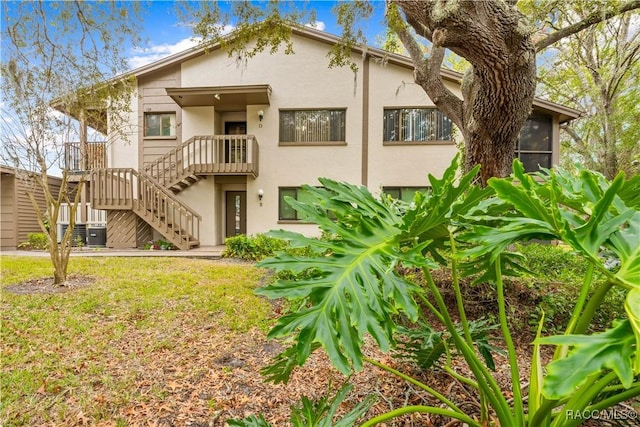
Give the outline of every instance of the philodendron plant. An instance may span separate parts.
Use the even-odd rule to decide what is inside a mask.
[[[282,253],[258,264],[263,267],[296,273],[257,290],[266,297],[297,300],[302,308],[280,318],[268,337],[292,339],[293,344],[263,371],[269,381],[286,382],[296,366],[302,366],[313,351],[325,351],[336,369],[347,375],[372,364],[402,378],[440,401],[440,405],[403,406],[369,419],[359,419],[359,425],[371,426],[411,412],[438,414],[474,426],[575,426],[585,419],[580,414],[603,410],[640,395],[640,176],[626,181],[622,175],[609,182],[597,173],[584,170],[577,177],[556,169],[529,176],[517,160],[510,178],[491,179],[486,189],[473,184],[477,169],[461,177],[457,175],[457,158],[440,180],[429,175],[430,191],[416,194],[412,204],[372,196],[366,188],[320,178],[323,188],[304,186],[310,197],[304,202],[287,200],[305,220],[318,224],[325,237],[319,240],[288,231],[275,231],[272,235],[288,240],[293,247],[310,247],[309,257]],[[545,336],[542,319],[533,346],[530,378],[524,391],[505,304],[503,277],[520,272],[521,255],[510,251],[514,244],[534,239],[561,241],[590,263],[564,335]],[[476,391],[482,409],[477,413],[468,413],[442,392],[362,354],[361,348],[368,333],[383,352],[396,348],[400,332],[408,333],[396,323],[402,318],[404,323],[412,322],[430,342],[419,344],[420,333],[403,340],[402,352],[416,351],[416,360],[427,358],[426,367],[436,363],[454,378]],[[461,277],[494,284],[499,330],[510,363],[511,389],[502,390],[492,372],[492,346],[488,345],[486,321],[467,318],[460,288]],[[613,286],[626,291],[626,319],[620,319],[604,332],[587,334],[595,312]],[[355,425],[355,416],[365,415],[372,401],[359,405],[343,419],[336,418],[334,410],[308,417],[294,425]],[[456,313],[450,313],[431,272],[445,265],[450,268],[457,306]],[[400,266],[422,269],[427,286],[419,286],[398,272]],[[452,368],[452,350],[466,361],[470,375],[464,376]],[[555,345],[554,359],[543,367],[539,352],[542,345]],[[608,269],[600,255],[605,248],[619,259],[619,269]],[[264,418],[233,420],[234,425],[268,426]],[[332,402],[333,408],[348,395],[341,390]],[[425,311],[441,324],[431,330]],[[307,399],[305,408],[314,408]]]

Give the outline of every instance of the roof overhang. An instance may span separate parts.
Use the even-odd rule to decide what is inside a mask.
[[[166,88],[166,92],[176,103],[182,107],[203,106],[213,106],[218,111],[231,111],[244,110],[247,105],[270,105],[270,99],[272,90],[270,85],[266,84],[260,85],[222,86],[193,87],[179,88]]]
[[[565,123],[578,118],[582,115],[582,112],[578,110],[559,104],[539,98],[534,98],[533,105],[533,109],[536,110],[541,111],[548,114],[557,115],[560,123]]]

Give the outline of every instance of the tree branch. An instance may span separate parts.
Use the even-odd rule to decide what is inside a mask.
[[[415,71],[414,76],[416,82],[422,87],[432,100],[459,128],[463,128],[463,101],[446,87],[443,82],[440,73],[444,57],[445,48],[432,46],[431,58],[426,58],[420,44],[416,40],[409,31],[406,25],[396,24],[391,27],[396,33],[409,54],[413,62]]]
[[[549,46],[564,38],[581,31],[589,27],[628,11],[640,8],[640,0],[631,0],[626,3],[616,10],[599,11],[594,12],[581,21],[550,34],[535,43],[536,52],[539,52]]]

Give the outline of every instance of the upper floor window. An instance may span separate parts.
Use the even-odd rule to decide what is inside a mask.
[[[525,171],[530,172],[538,171],[540,166],[549,169],[552,165],[552,118],[549,116],[533,115],[527,119],[520,132],[516,150],[516,155],[524,165]]]
[[[145,131],[144,136],[152,136],[171,137],[176,136],[176,113],[145,113],[144,119],[145,121]]]
[[[383,132],[384,142],[417,142],[440,141],[452,141],[452,121],[436,108],[402,108],[400,109],[384,109]]]
[[[332,110],[325,109],[323,110],[280,110],[280,142],[289,143],[310,143],[333,142],[345,142],[345,122],[346,110],[342,109]]]

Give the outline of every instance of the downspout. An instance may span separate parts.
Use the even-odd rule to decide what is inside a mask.
[[[362,133],[361,172],[361,185],[368,186],[368,171],[369,149],[369,99],[370,89],[369,72],[370,58],[369,54],[364,53],[363,62],[363,73],[362,96]]]

